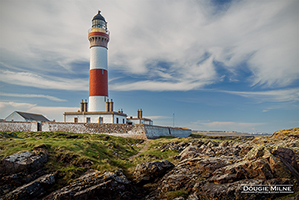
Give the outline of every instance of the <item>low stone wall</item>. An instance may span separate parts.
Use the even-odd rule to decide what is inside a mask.
[[[146,139],[146,137],[144,129],[142,125],[137,125],[115,124],[110,124],[88,123],[78,123],[48,122],[44,122],[46,123],[42,123],[42,131],[60,131],[76,133],[81,133],[102,134],[106,134],[115,136],[128,137],[142,139]]]
[[[192,132],[191,133],[191,129],[183,128],[170,128],[170,130],[171,136],[178,137],[182,137],[184,138],[190,136]]]
[[[18,132],[29,131],[37,131],[37,123],[35,122],[25,122],[7,121],[1,121],[0,124],[0,131],[14,131]]]
[[[87,123],[75,123],[53,122],[44,122],[40,123],[34,122],[14,122],[2,121],[0,124],[0,131],[60,131],[76,133],[106,134],[115,136],[128,137],[142,139],[150,139],[157,138],[161,136],[187,137],[191,134],[191,130],[189,129],[178,128],[170,127],[157,126],[147,125],[137,125],[115,124],[109,124]]]
[[[175,127],[168,127],[158,126],[148,125],[144,125],[144,127],[147,138],[151,139],[152,138],[156,138],[162,136],[166,136],[183,137],[187,137],[192,134],[190,129]]]
[[[54,122],[43,122],[45,123],[41,123],[42,129],[42,131],[61,131],[79,133],[95,133],[93,134],[102,133],[126,133],[132,129],[133,127],[132,125],[120,124],[109,124],[89,123],[74,123]]]

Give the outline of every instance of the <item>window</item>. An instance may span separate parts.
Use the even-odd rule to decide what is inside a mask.
[[[78,118],[76,116],[74,119],[74,123],[78,123]]]
[[[125,119],[123,119],[123,124],[125,124]]]
[[[90,117],[87,117],[86,119],[86,123],[90,123]]]
[[[118,124],[119,123],[119,119],[117,117],[116,119],[116,123]]]
[[[92,23],[92,28],[101,28],[106,29],[106,23],[104,21],[100,20],[93,20]]]
[[[98,122],[99,123],[103,123],[103,117],[99,117]]]

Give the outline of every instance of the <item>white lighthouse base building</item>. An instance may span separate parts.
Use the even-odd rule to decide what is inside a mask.
[[[127,124],[127,115],[121,110],[117,112],[113,111],[113,103],[112,98],[110,102],[107,98],[106,105],[106,111],[96,111],[88,112],[87,107],[87,101],[83,102],[83,100],[82,99],[80,108],[81,109],[76,112],[65,112],[64,115],[64,122],[83,123],[102,123],[123,124]]]
[[[65,112],[64,115],[64,122],[84,123],[107,123],[126,124],[127,122],[126,117],[128,116],[125,114],[120,113],[116,112]]]

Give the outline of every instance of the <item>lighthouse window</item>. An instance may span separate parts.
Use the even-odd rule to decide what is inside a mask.
[[[93,20],[92,23],[92,27],[95,28],[101,28],[105,29],[105,22],[101,20]]]

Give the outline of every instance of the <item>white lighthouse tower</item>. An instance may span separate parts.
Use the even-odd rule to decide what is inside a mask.
[[[108,48],[107,47],[109,40],[109,32],[107,28],[107,23],[104,17],[99,13],[102,11],[98,11],[98,14],[93,17],[92,22],[92,26],[88,32],[88,39],[90,43],[90,68],[89,91],[89,103],[88,112],[106,111],[106,103],[108,95],[108,75],[107,56],[107,52]]]
[[[109,40],[109,32],[107,28],[107,23],[104,17],[102,16],[99,10],[98,13],[93,17],[92,22],[92,27],[88,31],[88,39],[90,43],[90,67],[89,90],[89,99],[88,103],[82,99],[80,105],[80,109],[76,112],[64,112],[64,122],[83,123],[95,123],[130,124],[152,124],[151,120],[142,117],[142,110],[138,111],[136,119],[132,117],[127,121],[127,115],[121,109],[116,112],[113,108],[114,103],[112,99],[108,100],[108,72],[107,53],[108,49],[107,47]]]

